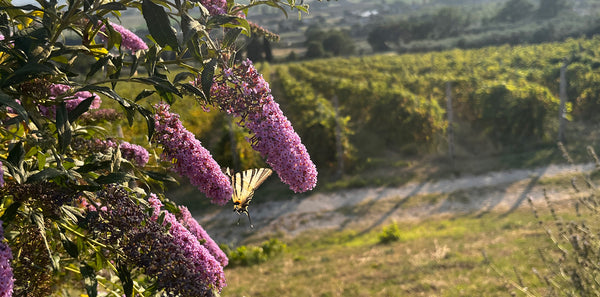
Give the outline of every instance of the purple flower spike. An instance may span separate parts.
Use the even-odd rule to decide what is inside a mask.
[[[126,48],[134,52],[141,50],[145,50],[149,48],[142,39],[135,34],[129,30],[120,25],[110,22],[110,26],[116,31],[121,34],[122,39],[121,46]],[[105,35],[99,34],[100,38],[104,41],[108,40]],[[106,27],[103,25],[100,31],[106,33]]]
[[[143,147],[139,145],[133,144],[126,142],[122,142],[120,145],[120,149],[122,154],[124,158],[133,162],[140,167],[142,167],[146,165],[149,159],[149,154],[147,150]]]
[[[300,138],[273,98],[269,85],[257,71],[250,60],[245,60],[236,68],[223,70],[223,76],[216,78],[211,89],[211,93],[218,102],[220,108],[241,119],[240,125],[245,126],[253,132],[254,136],[249,140],[253,148],[266,158],[266,162],[277,172],[281,180],[296,192],[304,192],[314,188],[317,181],[317,170]]]
[[[190,260],[193,264],[195,272],[203,278],[203,282],[210,284],[220,292],[225,285],[225,278],[222,265],[211,255],[208,249],[200,243],[197,238],[176,219],[175,215],[165,211],[163,225],[167,224],[170,225],[169,233],[172,235],[174,243],[180,247],[186,258]],[[162,204],[155,194],[149,194],[148,201],[154,210],[152,219],[156,221],[160,217]]]
[[[81,102],[88,98],[92,97],[94,98],[91,105],[90,105],[89,109],[98,109],[102,103],[101,98],[97,94],[86,91],[82,91],[76,93],[71,96],[64,98],[66,105],[67,110],[70,111],[74,110]],[[62,84],[53,84],[48,88],[48,93],[49,99],[54,100],[68,91],[72,88],[71,86]],[[48,106],[38,105],[41,114],[47,117],[54,117],[56,114],[56,106]]]
[[[4,241],[4,231],[2,227],[2,221],[0,221],[0,297],[8,297],[12,296],[13,292],[14,281],[13,272],[10,263],[13,257],[12,252],[10,248]]]
[[[203,147],[198,139],[182,125],[178,115],[169,111],[169,104],[161,103],[155,106],[156,110],[155,119],[155,133],[153,137],[153,142],[161,144],[163,148],[161,159],[173,163],[172,170],[183,176],[187,176],[192,184],[212,199],[210,202],[221,205],[225,205],[232,196],[233,190],[228,177],[222,171],[218,164],[212,157],[208,150]]]
[[[209,11],[210,15],[219,15],[224,14],[226,13],[227,5],[227,1],[225,0],[201,0],[200,3]]]
[[[196,220],[192,216],[188,209],[184,206],[180,206],[181,217],[179,219],[180,223],[184,226],[201,242],[203,242],[203,246],[209,251],[216,260],[220,262],[223,267],[228,266],[228,259],[226,255]]]

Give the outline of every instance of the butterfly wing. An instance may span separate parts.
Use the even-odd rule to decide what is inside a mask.
[[[233,190],[232,200],[234,205],[234,210],[239,213],[248,213],[247,208],[253,196],[255,190],[259,186],[272,174],[272,170],[267,168],[255,168],[231,175],[231,181],[234,192]]]

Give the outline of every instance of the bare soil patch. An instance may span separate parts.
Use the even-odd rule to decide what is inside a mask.
[[[247,218],[242,216],[238,225],[238,218],[229,207],[207,213],[199,214],[198,219],[211,236],[219,242],[235,244],[259,240],[272,236],[291,237],[313,230],[330,229],[342,231],[351,229],[360,232],[367,232],[393,221],[420,220],[436,216],[473,215],[483,214],[489,212],[508,213],[527,205],[527,199],[531,198],[535,202],[544,198],[544,192],[555,201],[571,198],[576,192],[570,181],[574,178],[580,189],[586,188],[578,177],[594,169],[594,164],[581,164],[579,165],[552,165],[531,169],[500,171],[480,175],[446,179],[429,182],[411,183],[397,187],[377,187],[345,190],[329,193],[317,193],[301,198],[291,195],[289,200],[258,203],[260,198],[254,200],[250,208],[254,228],[250,228]]]

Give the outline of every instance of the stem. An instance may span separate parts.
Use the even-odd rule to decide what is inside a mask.
[[[65,223],[61,222],[57,222],[57,223],[60,227],[65,229],[69,231],[78,237],[79,237],[86,240],[91,243],[95,244],[97,246],[104,248],[111,249],[110,247],[95,240],[89,238],[83,234],[66,225]]]

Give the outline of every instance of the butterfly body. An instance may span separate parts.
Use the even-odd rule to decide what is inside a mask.
[[[250,220],[248,209],[249,204],[253,197],[254,192],[258,186],[259,186],[272,174],[272,170],[267,168],[256,168],[233,174],[228,169],[227,174],[230,176],[233,189],[232,201],[234,206],[233,210],[239,214],[245,213]]]

